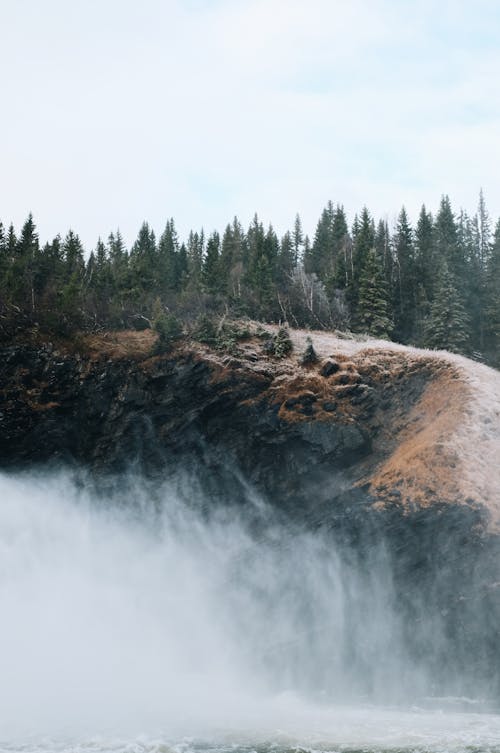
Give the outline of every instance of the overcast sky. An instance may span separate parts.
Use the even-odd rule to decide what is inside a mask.
[[[19,225],[32,210],[43,241],[72,227],[90,249],[98,238],[119,227],[130,244],[144,218],[159,232],[172,215],[182,236],[191,228],[220,229],[236,214],[246,226],[254,212],[281,232],[291,226],[297,211],[310,234],[327,199],[344,204],[350,218],[366,203],[375,215],[393,220],[403,202],[414,219],[423,201],[434,211],[442,193],[449,193],[454,207],[475,210],[481,185],[494,218],[500,214],[500,3],[496,0],[238,0],[1,0],[0,220]]]

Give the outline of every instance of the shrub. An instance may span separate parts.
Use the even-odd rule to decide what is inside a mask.
[[[192,334],[193,338],[199,342],[210,345],[215,345],[217,340],[217,328],[213,318],[206,314],[201,314],[197,319]]]
[[[279,358],[283,358],[287,356],[293,349],[293,345],[291,340],[287,329],[281,326],[274,339],[274,353],[275,357]]]
[[[301,357],[300,361],[301,365],[305,366],[314,364],[318,362],[318,357],[313,345],[312,339],[308,335],[306,342],[306,347]]]
[[[154,353],[162,353],[169,349],[174,341],[182,336],[183,332],[181,322],[172,314],[164,312],[158,315],[157,315],[153,322],[153,327],[159,336],[154,348]]]
[[[290,338],[288,331],[285,327],[280,327],[276,335],[265,341],[262,347],[264,352],[269,355],[279,358],[285,358],[293,349],[293,344]]]

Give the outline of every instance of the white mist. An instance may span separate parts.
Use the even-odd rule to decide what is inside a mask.
[[[393,607],[391,576],[382,549],[375,548],[364,574],[336,553],[331,542],[319,534],[289,531],[273,523],[272,515],[261,506],[257,514],[259,526],[249,524],[245,515],[223,508],[209,515],[193,489],[182,482],[154,490],[141,481],[130,479],[126,488],[97,498],[89,486],[79,485],[67,473],[48,476],[0,476],[0,744],[0,750],[15,750],[15,740],[32,741],[25,750],[105,750],[109,739],[113,750],[160,750],[158,740],[177,741],[183,737],[225,739],[227,743],[271,739],[285,745],[323,742],[383,746],[417,745],[421,733],[430,745],[449,738],[450,728],[441,716],[375,710],[366,703],[396,697],[409,685],[425,688],[426,676],[408,662],[401,644],[399,618]],[[497,717],[477,717],[486,728],[491,744],[500,728]],[[472,715],[458,723],[470,726]]]

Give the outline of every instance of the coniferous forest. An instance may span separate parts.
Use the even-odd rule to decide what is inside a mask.
[[[312,239],[305,235],[298,214],[292,229],[279,238],[271,225],[265,228],[256,215],[246,230],[236,218],[222,231],[205,236],[203,230],[190,232],[186,240],[179,239],[173,218],[168,220],[159,238],[145,221],[132,247],[127,249],[119,232],[112,233],[88,254],[73,230],[42,245],[31,214],[20,230],[0,224],[0,336],[5,340],[24,328],[35,327],[67,337],[77,331],[156,327],[166,342],[200,320],[219,317],[247,317],[268,322],[287,322],[292,326],[363,333],[404,343],[461,353],[496,366],[500,366],[500,220],[493,227],[481,191],[477,211],[472,217],[464,211],[456,213],[445,195],[434,215],[423,205],[414,226],[403,207],[394,226],[375,218],[365,206],[350,227],[343,206],[329,202],[322,212]]]

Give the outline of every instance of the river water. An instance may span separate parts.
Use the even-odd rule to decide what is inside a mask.
[[[362,571],[355,559],[338,553],[330,540],[317,533],[283,529],[262,501],[249,492],[244,506],[252,515],[224,507],[218,511],[185,476],[156,489],[133,477],[104,493],[74,474],[60,472],[42,475],[0,475],[0,751],[105,751],[194,753],[198,751],[403,751],[500,751],[500,722],[495,701],[484,694],[443,693],[438,677],[449,672],[447,667],[433,674],[406,654],[404,638],[408,630],[395,604],[391,572],[382,546],[365,553]],[[418,630],[432,642],[444,640],[434,619],[426,619],[424,603]],[[456,678],[448,684],[452,690],[461,687]]]

